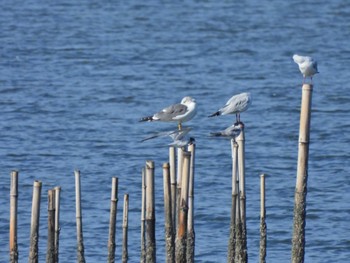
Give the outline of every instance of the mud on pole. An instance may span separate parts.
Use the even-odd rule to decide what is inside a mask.
[[[31,221],[30,245],[29,254],[29,258],[28,262],[31,263],[37,263],[38,261],[38,250],[39,230],[40,208],[41,193],[42,183],[39,181],[34,181],[33,188],[32,210]]]
[[[265,198],[265,176],[263,173],[260,177],[260,204],[261,202],[260,209],[260,254],[259,252],[260,258],[260,263],[265,263],[266,261],[266,251],[267,231],[265,218],[266,218]]]
[[[310,135],[311,106],[312,102],[312,96],[313,84],[303,84],[302,89],[301,109],[300,116],[299,142],[296,186],[295,193],[294,216],[293,230],[292,247],[292,262],[297,263],[304,262],[305,244],[305,234],[306,200],[307,190],[308,168],[309,143]]]
[[[17,263],[18,261],[18,254],[17,233],[17,222],[18,200],[18,171],[12,171],[10,177],[11,175],[10,196],[10,229],[9,234],[10,256],[10,263]]]
[[[77,239],[77,262],[80,263],[85,263],[84,251],[83,236],[82,220],[81,199],[81,192],[80,175],[80,171],[77,170],[74,172],[75,176],[75,184],[76,204],[76,219]]]
[[[114,263],[115,261],[115,251],[116,245],[115,241],[116,233],[116,219],[117,213],[118,193],[118,178],[116,177],[112,177],[111,189],[111,193],[110,214],[109,232],[108,247],[108,258],[107,262],[110,263]]]
[[[155,203],[154,180],[154,161],[147,161],[146,164],[146,210],[145,215],[146,237],[146,263],[152,263],[156,262],[156,250],[155,227]]]

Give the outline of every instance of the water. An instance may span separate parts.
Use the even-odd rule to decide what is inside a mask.
[[[139,118],[180,100],[187,95],[195,97],[198,103],[198,114],[190,123],[197,142],[195,201],[196,262],[225,262],[229,232],[231,168],[229,141],[208,139],[208,132],[231,125],[233,117],[206,118],[232,95],[244,91],[253,93],[253,106],[241,116],[246,126],[247,217],[249,262],[258,262],[259,222],[259,173],[267,173],[267,192],[268,262],[289,262],[290,258],[298,139],[301,76],[291,57],[295,53],[312,56],[318,60],[320,74],[314,77],[314,83],[307,205],[306,244],[305,262],[346,262],[350,256],[349,224],[346,219],[350,216],[349,197],[350,154],[347,146],[350,142],[348,113],[350,109],[349,72],[350,7],[346,0],[309,2],[301,1],[192,1],[169,2],[105,1],[62,1],[58,3],[43,1],[4,1],[0,2],[1,45],[0,74],[1,129],[0,144],[0,262],[8,261],[9,174],[12,169],[20,170],[18,232],[20,262],[26,262],[28,255],[32,187],[34,179],[43,181],[40,232],[40,262],[45,260],[47,228],[47,190],[57,185],[62,186],[60,262],[74,262],[76,256],[74,180],[73,171],[78,168],[82,174],[82,195],[85,253],[88,262],[102,262],[106,260],[108,231],[110,188],[111,176],[119,176],[119,200],[124,193],[130,193],[129,250],[131,263],[139,260],[141,168],[149,158],[156,162],[157,256],[159,262],[164,262],[162,187],[161,164],[166,161],[168,138],[141,143],[141,139],[155,131],[167,129],[172,125],[157,123],[138,123]],[[118,210],[117,253],[120,257],[122,201]]]

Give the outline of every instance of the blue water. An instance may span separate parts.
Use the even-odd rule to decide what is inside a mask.
[[[267,262],[290,262],[302,75],[291,58],[294,53],[312,56],[318,60],[320,73],[314,78],[307,206],[306,247],[305,262],[347,262],[350,257],[350,205],[349,113],[350,109],[349,73],[350,55],[350,6],[347,0],[324,1],[261,1],[257,0],[237,1],[17,1],[2,0],[0,4],[0,56],[0,262],[8,261],[9,190],[11,170],[18,169],[20,173],[19,189],[18,234],[20,262],[28,262],[32,187],[34,179],[43,181],[39,245],[40,263],[45,261],[47,228],[47,190],[58,185],[62,187],[61,213],[60,262],[74,262],[76,258],[74,169],[80,169],[82,177],[82,199],[85,254],[87,262],[106,262],[109,216],[110,183],[113,176],[119,177],[117,248],[118,260],[121,253],[121,222],[123,193],[130,193],[129,246],[130,263],[139,261],[140,228],[141,168],[149,158],[156,163],[157,260],[164,263],[164,236],[161,165],[167,160],[169,138],[140,143],[141,139],[155,131],[172,128],[171,124],[157,123],[138,123],[138,119],[179,101],[186,95],[194,96],[198,103],[198,114],[189,124],[197,143],[195,202],[196,262],[225,262],[229,232],[231,197],[231,168],[229,141],[208,139],[207,133],[231,125],[234,117],[206,118],[236,92],[249,91],[253,94],[253,104],[242,116],[246,129],[246,166],[248,249],[250,262],[258,262],[259,240],[259,175],[266,172],[267,218],[268,237]]]

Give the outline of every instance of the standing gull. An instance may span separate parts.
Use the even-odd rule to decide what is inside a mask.
[[[311,84],[312,82],[312,77],[317,73],[319,73],[317,67],[317,62],[312,58],[308,56],[302,56],[295,54],[293,57],[294,62],[298,64],[300,72],[303,74],[303,83],[305,83],[305,79],[306,77],[310,77],[311,79]]]
[[[211,117],[230,114],[236,114],[236,121],[237,123],[241,123],[240,118],[240,113],[243,112],[248,109],[252,102],[252,98],[250,93],[241,93],[237,95],[235,95],[228,100],[224,106],[214,113],[207,117]]]
[[[211,136],[220,137],[226,137],[235,139],[241,132],[241,126],[238,124],[234,124],[221,131],[215,132],[211,132],[210,134]]]
[[[196,114],[196,100],[188,96],[187,96],[182,99],[180,104],[174,104],[167,107],[151,116],[144,117],[140,119],[140,122],[147,121],[153,121],[174,122],[178,122],[178,129],[181,130],[182,128],[182,123],[191,120]]]

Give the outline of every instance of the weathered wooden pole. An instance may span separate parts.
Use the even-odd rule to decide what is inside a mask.
[[[165,232],[166,254],[166,262],[169,263],[174,263],[175,261],[174,239],[174,235],[172,221],[172,209],[170,183],[170,178],[169,163],[164,163],[163,166],[163,179],[164,201],[164,210]]]
[[[193,263],[194,261],[195,249],[195,241],[194,220],[194,189],[195,167],[195,141],[192,141],[188,146],[188,150],[191,154],[190,161],[189,175],[188,198],[188,210],[187,231],[187,247],[186,245],[187,250],[186,255],[187,253],[187,263]]]
[[[152,263],[156,262],[156,250],[155,227],[155,203],[154,180],[154,161],[147,161],[146,164],[146,210],[145,215],[146,237],[146,263]]]
[[[122,261],[123,263],[127,263],[128,261],[128,219],[129,201],[129,195],[125,193],[124,198],[123,217],[123,237],[122,256]]]
[[[80,171],[77,170],[74,172],[75,176],[75,184],[76,204],[76,219],[77,239],[77,262],[80,263],[85,263],[84,251],[83,234],[82,219],[81,198],[81,190],[80,175]]]
[[[243,253],[243,262],[248,262],[247,243],[246,218],[246,204],[245,181],[245,139],[244,126],[245,125],[241,124],[241,131],[239,135],[237,136],[236,141],[238,145],[238,159],[239,181],[239,189],[240,193],[239,197],[240,201],[240,214],[242,227]]]
[[[109,232],[108,247],[108,263],[114,263],[115,261],[115,252],[116,244],[115,240],[116,234],[116,219],[117,213],[118,193],[118,178],[116,177],[112,177],[111,192],[110,214]]]
[[[189,172],[191,153],[184,150],[183,155],[183,164],[182,181],[181,190],[180,203],[179,201],[180,208],[178,216],[178,220],[177,235],[175,244],[176,262],[181,263],[185,263],[187,259],[186,258],[187,234],[187,230],[188,208],[188,194],[189,176]]]
[[[260,259],[259,263],[265,263],[266,261],[266,247],[267,235],[266,220],[265,222],[266,217],[265,198],[265,176],[263,173],[260,177],[260,199],[261,203],[260,208],[261,206],[260,215]]]
[[[171,206],[172,212],[171,210],[172,219],[173,233],[176,233],[176,220],[177,208],[176,201],[177,203],[176,190],[177,183],[176,176],[176,155],[175,148],[174,146],[170,146],[169,149],[169,158],[170,172],[170,176],[171,190],[170,188],[171,194]]]
[[[141,248],[140,263],[144,263],[146,259],[146,253],[145,230],[145,215],[146,197],[146,191],[145,172],[145,166],[142,170],[142,188],[141,213]]]
[[[231,139],[231,143],[232,163],[232,195],[231,212],[230,233],[228,248],[228,255],[227,262],[230,263],[234,263],[235,261],[236,239],[236,218],[238,190],[238,183],[237,185],[238,179],[237,174],[238,146],[234,139]]]
[[[54,263],[55,261],[55,249],[54,245],[55,237],[55,191],[54,189],[50,189],[49,191],[48,189],[48,228],[47,245],[46,262],[49,263]]]
[[[309,143],[310,137],[311,108],[313,84],[303,84],[302,89],[301,109],[300,116],[299,144],[297,174],[295,194],[294,215],[292,246],[292,262],[297,263],[304,262],[305,245],[306,201],[307,190],[308,168]]]
[[[28,262],[31,263],[37,263],[38,261],[38,252],[39,230],[40,208],[41,193],[42,183],[39,181],[34,181],[33,188],[32,210],[31,221],[31,228],[30,241],[29,258]]]
[[[12,171],[10,177],[11,175],[10,194],[10,229],[9,234],[10,256],[10,263],[17,263],[18,261],[18,254],[17,233],[17,221],[18,199],[18,171]]]
[[[59,217],[60,215],[60,197],[61,187],[58,186],[54,188],[55,192],[55,229],[54,244],[55,262],[58,263],[59,261],[59,243],[60,225]]]

